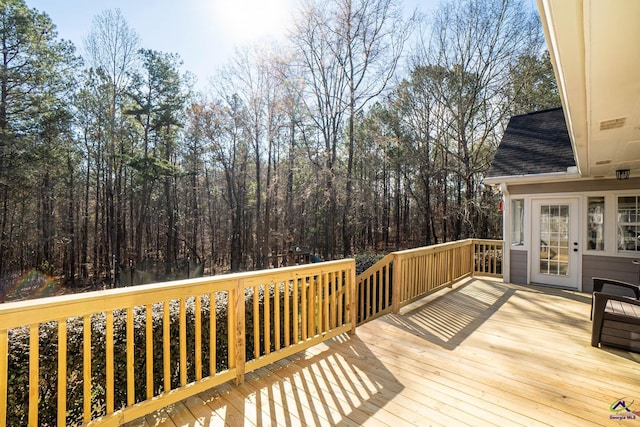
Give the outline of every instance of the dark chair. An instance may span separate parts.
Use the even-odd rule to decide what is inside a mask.
[[[599,292],[594,292],[593,297],[592,346],[597,347],[599,344],[616,347],[630,351],[636,352],[640,352],[640,301],[632,298],[616,295],[607,294]]]
[[[634,295],[636,300],[640,300],[640,286],[626,282],[604,278],[597,277],[593,277],[593,292],[603,292],[604,285],[610,286],[616,288],[616,287],[623,291],[626,290],[626,293]],[[593,319],[594,305],[592,298],[592,304],[591,319]]]

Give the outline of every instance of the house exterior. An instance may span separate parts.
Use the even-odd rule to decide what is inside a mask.
[[[538,283],[591,292],[593,276],[602,276],[637,283],[640,278],[640,266],[632,262],[640,257],[640,53],[640,2],[632,0],[538,0],[538,6],[560,93],[563,107],[512,117],[484,183],[500,187],[503,195],[504,243],[504,277],[506,281],[525,284]]]

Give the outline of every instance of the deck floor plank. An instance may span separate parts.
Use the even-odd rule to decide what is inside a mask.
[[[356,390],[350,386],[342,386],[346,379],[342,378],[336,379],[333,374],[314,372],[314,365],[316,363],[313,359],[294,362],[290,365],[274,372],[286,386],[285,390],[290,393],[300,395],[306,395],[308,399],[303,399],[307,414],[314,413],[321,418],[320,423],[356,426],[361,425],[380,409],[375,398],[365,401],[361,407],[354,407],[352,403],[361,401],[360,393],[366,393],[362,390]],[[384,414],[380,419],[386,418],[385,426],[392,422],[398,422],[402,418],[394,418],[390,421],[391,414]]]
[[[505,284],[499,280],[474,278],[407,307],[401,313],[383,316],[357,328],[356,337],[341,336],[246,375],[245,382],[238,387],[229,382],[128,424],[140,426],[224,425],[228,426],[317,425],[360,426],[449,425],[500,426],[504,425],[555,426],[620,425],[625,423],[610,419],[610,405],[622,397],[639,402],[633,410],[640,410],[640,355],[611,348],[593,348],[590,344],[590,295],[550,288]]]
[[[575,417],[566,413],[572,402],[567,400],[553,404],[555,400],[563,397],[553,393],[545,394],[543,390],[526,387],[506,379],[503,372],[497,372],[489,366],[474,367],[471,360],[448,360],[450,368],[431,364],[419,359],[422,368],[418,374],[411,374],[405,379],[406,372],[401,365],[393,372],[403,380],[409,382],[417,375],[421,383],[428,384],[439,393],[446,395],[453,401],[460,402],[457,408],[462,409],[459,405],[472,405],[468,411],[469,415],[474,417],[479,416],[486,420],[492,419],[496,416],[503,420],[507,419],[511,422],[516,422],[522,413],[521,407],[529,408],[533,403],[536,415],[545,419],[553,419],[566,425],[570,421],[575,421]],[[525,418],[521,422],[526,425],[530,423]],[[398,362],[392,359],[389,363],[394,364]],[[378,354],[385,355],[382,348]],[[411,366],[411,362],[403,361]],[[470,423],[471,419],[464,420]],[[558,410],[557,406],[563,407]],[[478,410],[474,411],[475,406]]]

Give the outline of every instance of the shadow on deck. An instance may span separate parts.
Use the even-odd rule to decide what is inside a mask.
[[[372,415],[390,402],[402,391],[403,387],[358,337],[341,336],[333,340],[327,345],[321,345],[246,375],[245,382],[238,386],[228,383],[195,396],[127,425],[187,425],[191,426],[208,425],[322,425],[353,426],[365,424]]]
[[[384,317],[383,321],[414,335],[422,338],[445,349],[453,350],[481,326],[518,292],[542,293],[590,304],[591,300],[588,295],[550,287],[539,287],[508,285],[500,281],[483,280],[484,286],[477,286],[478,281],[469,280],[456,286],[454,290],[446,290],[421,300],[405,309],[398,315],[391,314]],[[539,310],[544,309],[558,321],[564,323],[573,320],[571,316],[566,314],[562,308],[555,308],[551,306],[541,307],[534,304],[532,308],[523,309],[523,315],[535,315]]]

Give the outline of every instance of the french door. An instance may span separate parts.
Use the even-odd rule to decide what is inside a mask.
[[[532,235],[531,282],[578,289],[579,271],[579,260],[580,252],[578,236],[579,232],[578,221],[579,223],[578,199],[548,199],[548,200],[532,200]]]

